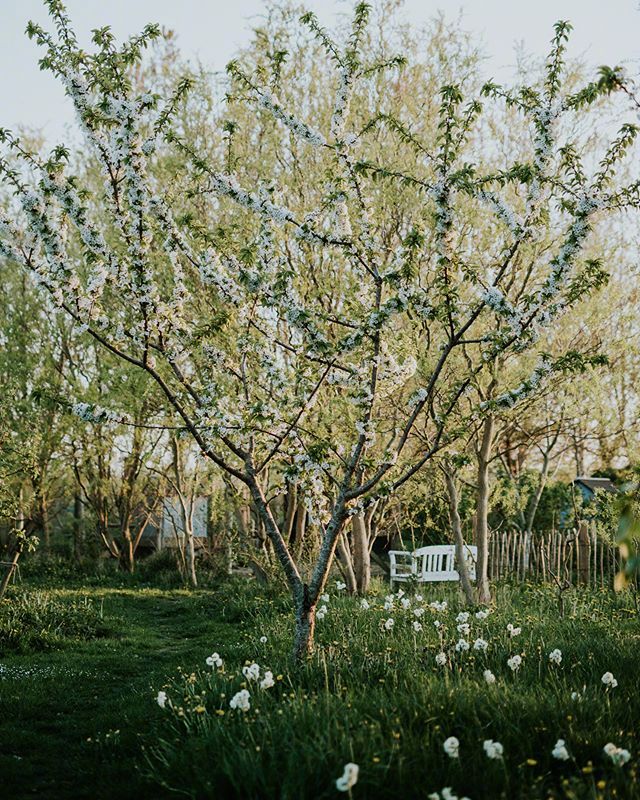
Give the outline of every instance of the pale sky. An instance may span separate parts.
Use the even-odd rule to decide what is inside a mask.
[[[405,0],[403,15],[417,25],[426,21],[440,10],[453,20],[463,8],[465,28],[475,33],[490,58],[485,67],[487,74],[504,81],[508,76],[508,67],[514,63],[514,44],[523,43],[527,52],[541,57],[547,52],[553,24],[557,19],[568,19],[575,25],[568,53],[594,65],[636,62],[640,55],[640,19],[639,0],[455,0]],[[252,23],[266,8],[263,0],[78,0],[67,0],[66,4],[82,42],[89,45],[89,32],[93,28],[109,24],[118,38],[139,32],[146,22],[156,22],[178,33],[178,45],[186,57],[196,57],[215,70],[222,70],[238,48],[249,40]],[[0,0],[0,127],[15,127],[21,124],[43,130],[49,141],[60,139],[73,118],[71,107],[61,87],[49,73],[41,73],[38,68],[39,48],[23,34],[28,19],[46,23],[47,17],[41,0]],[[348,11],[353,4],[345,0],[308,0],[302,4],[315,11],[324,23],[330,26],[338,13]]]

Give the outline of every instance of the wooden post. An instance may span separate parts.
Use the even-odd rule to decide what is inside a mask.
[[[589,585],[590,547],[588,525],[584,520],[579,523],[578,536],[578,564],[577,568],[578,576],[578,583],[581,585]]]

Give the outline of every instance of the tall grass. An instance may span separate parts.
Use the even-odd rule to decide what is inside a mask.
[[[457,632],[458,601],[453,591],[437,590],[405,609],[396,596],[392,609],[385,609],[383,591],[370,600],[371,609],[361,609],[359,601],[331,591],[327,616],[318,622],[316,655],[305,665],[295,669],[288,659],[291,646],[290,617],[283,597],[254,595],[255,588],[237,587],[220,604],[229,620],[237,619],[237,636],[210,645],[226,662],[221,670],[205,667],[190,673],[180,673],[161,687],[169,696],[164,710],[158,708],[159,740],[146,754],[149,779],[192,798],[326,798],[339,796],[335,783],[347,761],[360,764],[359,781],[351,791],[354,798],[426,798],[448,786],[459,798],[630,798],[640,796],[638,779],[640,715],[638,683],[639,626],[631,598],[602,591],[575,590],[565,604],[565,618],[560,618],[554,593],[546,587],[500,586],[495,610],[483,621],[471,614],[469,636]],[[275,675],[275,685],[265,690],[242,674],[242,666],[254,661]],[[610,742],[631,751],[630,762],[617,767],[602,748]],[[243,687],[250,691],[250,711],[231,710],[228,702]],[[489,760],[482,746],[488,738],[504,744],[504,759]],[[442,745],[450,735],[460,739],[460,758],[449,758]],[[557,739],[564,739],[571,758],[562,762],[551,755]],[[615,674],[619,686],[608,690],[600,679],[607,670]],[[523,663],[515,673],[507,664],[509,656],[520,654]],[[448,599],[447,611],[437,611],[428,605],[435,599]],[[467,637],[471,648],[466,652],[455,651],[458,639]],[[476,637],[488,641],[487,652],[473,649]],[[548,659],[554,648],[563,651],[559,666]],[[509,623],[523,630],[514,638],[506,631]],[[444,651],[447,665],[439,667],[434,656]],[[483,674],[488,668],[497,678],[489,686]],[[391,631],[383,627],[388,618],[395,620]]]

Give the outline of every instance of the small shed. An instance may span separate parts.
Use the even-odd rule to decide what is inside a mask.
[[[178,546],[184,536],[181,508],[178,498],[174,497],[167,497],[163,499],[160,523],[160,548]],[[193,531],[196,546],[206,544],[208,534],[209,498],[204,496],[199,496],[194,500]]]
[[[601,491],[614,494],[618,493],[618,489],[609,478],[579,476],[573,481],[573,485],[581,492],[585,503],[589,502],[595,497],[596,492]]]

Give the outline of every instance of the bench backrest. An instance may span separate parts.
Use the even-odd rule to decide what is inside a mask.
[[[389,552],[392,579],[406,579],[413,577],[420,582],[443,581],[456,581],[460,578],[459,573],[455,567],[455,545],[435,545],[416,549],[413,553],[400,551],[393,551]],[[475,581],[476,573],[477,546],[464,545],[465,557],[470,578]]]

